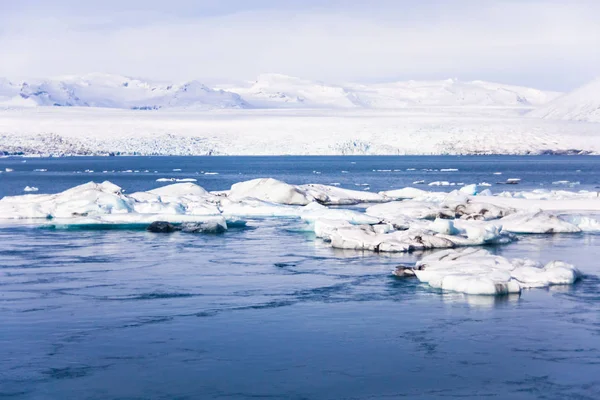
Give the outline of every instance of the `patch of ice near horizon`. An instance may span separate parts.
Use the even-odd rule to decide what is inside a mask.
[[[25,192],[37,192],[39,189],[37,187],[31,186],[27,186],[22,190]]]
[[[160,178],[156,179],[156,182],[197,182],[197,179],[191,178]]]
[[[488,250],[467,248],[469,249],[443,250],[424,257],[415,266],[414,273],[418,279],[434,288],[476,295],[504,295],[512,293],[520,293],[522,289],[572,284],[580,277],[580,273],[573,265],[558,261],[553,261],[545,265],[528,259],[520,259],[510,260],[500,256],[492,255]]]

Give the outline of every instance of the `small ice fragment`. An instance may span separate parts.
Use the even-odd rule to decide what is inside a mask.
[[[406,171],[414,171],[417,169],[413,168],[407,168]]]
[[[216,172],[204,172],[204,175],[217,175],[220,173]]]
[[[338,182],[333,182],[335,183],[330,183],[331,186],[340,186],[340,183]]]
[[[30,188],[30,186],[26,186],[23,190],[23,191],[28,192],[37,192],[39,189],[36,187],[31,186]]]
[[[5,172],[13,172],[14,170],[15,169],[9,168],[5,168]]]
[[[479,186],[483,186],[487,187],[492,186],[490,183],[484,182],[482,182],[477,185]]]
[[[157,182],[196,182],[197,180],[193,178],[180,178],[182,179],[176,178],[160,178],[155,181]]]
[[[444,168],[439,170],[441,171],[439,172],[456,172],[459,170],[455,168]]]
[[[413,184],[423,184],[426,182],[423,180],[416,180],[418,181],[414,181]]]
[[[34,169],[34,172],[47,172],[47,169]]]
[[[493,175],[502,175],[502,172],[494,172]]]
[[[321,172],[319,171],[313,171],[313,174],[321,174]]]
[[[521,179],[519,178],[510,178],[506,180],[506,184],[516,184],[520,183]]]
[[[437,181],[427,184],[430,186],[449,186],[451,185],[450,182],[446,181]]]
[[[341,171],[341,173],[348,173],[348,171],[343,171],[345,170]]]
[[[175,168],[177,169],[173,169],[172,171],[177,172],[183,171],[179,168]]]

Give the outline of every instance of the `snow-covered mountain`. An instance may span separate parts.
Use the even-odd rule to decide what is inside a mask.
[[[481,106],[526,107],[538,106],[547,103],[561,94],[524,87],[499,84],[481,81],[464,82],[453,79],[437,81],[410,81],[374,84],[354,84],[336,85],[306,80],[279,74],[263,74],[255,81],[245,86],[226,86],[227,90],[238,93],[250,103],[259,107],[271,108],[275,107],[296,108],[300,107],[313,108],[366,108],[391,109],[413,107],[444,106]]]
[[[576,121],[600,122],[600,77],[593,81],[560,97],[540,108],[529,113],[529,116],[548,119],[552,119]]]
[[[0,105],[60,106],[103,107],[108,108],[141,109],[182,108],[191,109],[245,108],[249,106],[239,95],[221,90],[214,90],[196,81],[179,84],[154,83],[117,75],[101,74],[89,74],[82,76],[71,76],[34,82],[13,83],[6,80],[0,81]]]
[[[8,107],[37,106],[70,106],[130,109],[157,109],[172,108],[195,109],[286,108],[315,108],[338,109],[358,108],[375,109],[397,109],[415,107],[453,107],[460,106],[528,108],[541,105],[557,97],[560,93],[480,81],[464,82],[452,79],[437,81],[412,81],[372,84],[362,84],[350,83],[342,85],[330,84],[302,79],[279,74],[262,74],[255,81],[236,85],[222,85],[215,90],[195,81],[180,84],[158,83],[122,76],[96,73],[82,76],[69,76],[52,79],[16,83],[0,78],[0,106]]]

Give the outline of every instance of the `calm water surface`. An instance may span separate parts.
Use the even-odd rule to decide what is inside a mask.
[[[415,262],[421,255],[387,255],[329,249],[304,230],[300,220],[251,220],[246,228],[234,228],[223,235],[155,234],[138,231],[63,231],[11,226],[0,228],[0,397],[20,399],[187,399],[210,398],[327,399],[459,398],[539,399],[599,399],[600,391],[600,235],[585,234],[541,236],[524,234],[517,243],[489,249],[505,257],[527,257],[545,261],[559,259],[576,264],[586,276],[573,287],[526,291],[520,296],[498,298],[442,293],[412,280],[397,280],[389,274],[396,264]],[[595,189],[600,183],[600,159],[593,157],[272,157],[134,157],[126,158],[0,159],[0,170],[14,169],[0,174],[0,196],[22,194],[26,185],[39,187],[39,193],[59,191],[90,180],[111,180],[131,192],[158,187],[158,177],[194,178],[209,190],[227,189],[234,182],[267,175],[293,183],[338,183],[343,187],[376,191],[406,186],[417,180],[492,184],[492,191],[540,188]],[[494,184],[509,178],[522,178],[521,185],[508,187]],[[581,183],[572,187],[551,184],[561,180]],[[421,169],[459,169],[451,172],[425,171]]]

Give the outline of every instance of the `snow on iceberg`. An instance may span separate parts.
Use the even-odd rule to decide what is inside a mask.
[[[573,284],[580,276],[579,271],[572,265],[558,261],[553,261],[545,265],[526,259],[520,259],[510,260],[500,256],[496,256],[483,249],[474,249],[445,250],[426,256],[417,263],[414,269],[414,273],[418,279],[434,288],[476,295],[502,295],[521,292],[522,289],[558,285]],[[407,275],[403,267],[402,276]]]
[[[0,200],[0,219],[37,219],[50,220],[59,225],[143,224],[159,221],[167,221],[172,223],[203,222],[223,219],[213,196],[197,185],[186,183],[170,185],[147,192],[141,192],[125,195],[120,187],[109,182],[98,183],[90,182],[56,194],[44,195],[29,195],[6,197]]]
[[[379,203],[389,201],[384,195],[375,193],[345,189],[337,187],[318,184],[309,184],[299,186],[298,188],[304,191],[319,203],[329,205],[352,205],[362,203]]]
[[[354,225],[345,221],[329,219],[320,219],[315,221],[314,228],[316,236],[330,242],[332,247],[343,249],[366,250],[380,252],[409,252],[439,248],[450,248],[464,246],[473,246],[485,244],[497,244],[511,242],[515,238],[509,234],[502,232],[501,227],[491,225],[471,226],[459,229],[454,227],[453,221],[437,219],[426,226],[416,224],[405,230],[396,230],[394,223],[385,223]]]
[[[503,230],[514,233],[568,233],[581,232],[581,229],[577,226],[554,215],[541,211],[535,212],[522,212],[510,215],[499,220],[498,223],[502,225]]]
[[[291,205],[308,205],[312,200],[311,196],[306,193],[295,186],[286,183],[272,178],[261,178],[234,184],[229,192],[228,197],[230,200],[237,201],[248,199],[256,199],[272,203]]]

